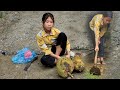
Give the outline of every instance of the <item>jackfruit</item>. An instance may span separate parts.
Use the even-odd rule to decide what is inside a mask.
[[[56,65],[57,71],[59,76],[63,77],[64,78],[70,77],[73,78],[73,75],[70,73],[72,73],[74,69],[74,65],[71,59],[66,57],[63,57],[59,59]]]
[[[74,64],[74,70],[80,72],[82,72],[85,68],[85,66],[82,60],[81,56],[77,55],[75,55],[72,59],[72,60]]]

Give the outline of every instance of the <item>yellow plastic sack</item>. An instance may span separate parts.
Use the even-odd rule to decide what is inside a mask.
[[[74,69],[74,65],[71,59],[66,57],[63,57],[59,59],[56,65],[57,69],[58,75],[64,78],[67,78],[68,76],[73,77],[71,73],[72,73]]]

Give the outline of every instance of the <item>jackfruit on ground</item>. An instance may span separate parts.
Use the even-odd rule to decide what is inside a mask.
[[[72,73],[74,69],[74,65],[71,59],[66,57],[63,57],[59,59],[56,65],[57,69],[58,75],[64,78],[67,78],[68,76],[73,77],[71,73]]]
[[[81,56],[77,55],[75,55],[72,59],[72,60],[74,64],[74,70],[77,71],[82,72],[85,68],[85,66],[82,60]]]

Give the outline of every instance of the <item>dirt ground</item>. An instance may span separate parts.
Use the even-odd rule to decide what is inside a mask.
[[[1,54],[0,55],[0,79],[64,79],[62,78],[61,78],[58,74],[56,70],[56,66],[52,68],[46,67],[43,66],[40,61],[41,55],[38,56],[39,58],[31,64],[31,65],[26,72],[24,69],[26,65],[27,64],[13,64],[13,62],[11,60],[12,56],[10,55],[5,55],[5,56]],[[100,68],[102,68],[101,71],[102,72],[100,76],[92,75],[89,73],[90,69],[93,65],[94,56],[92,52],[86,51],[85,50],[81,51],[80,50],[74,51],[75,53],[82,52],[82,59],[85,65],[85,70],[81,73],[73,72],[72,74],[74,75],[74,79],[118,79],[120,78],[120,74],[119,70],[120,66],[119,61],[120,56],[119,53],[117,55],[116,53],[120,51],[119,50],[120,47],[115,47],[117,48],[107,50],[107,52],[105,54],[107,55],[105,59],[106,65],[99,65]],[[68,79],[70,79],[69,77]],[[111,52],[112,51],[114,52]]]
[[[26,72],[24,69],[26,65],[27,64],[13,64],[12,60],[11,62],[11,57],[13,57],[9,55],[3,56],[5,55],[0,55],[0,79],[64,79],[62,78],[58,75],[56,70],[56,66],[52,68],[46,67],[41,64],[40,59],[41,55],[39,55],[39,58],[31,64],[31,65]],[[85,70],[81,73],[75,72],[71,73],[74,75],[74,79],[100,79],[104,78],[104,73],[103,71],[101,76],[99,76],[91,75],[89,72],[90,69],[93,65],[93,54],[89,54],[88,56],[84,56],[84,52],[82,58],[82,59],[85,64]],[[102,66],[104,69],[105,71],[105,66]],[[74,51],[77,52],[81,52],[79,51]]]

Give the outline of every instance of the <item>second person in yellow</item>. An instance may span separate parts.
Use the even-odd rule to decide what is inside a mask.
[[[105,37],[104,37],[106,32],[108,29],[108,25],[110,24],[112,17],[111,15],[107,14],[99,14],[95,15],[92,19],[89,24],[92,31],[91,32],[93,33],[91,33],[94,38],[93,43],[94,41],[94,45],[95,51],[99,51],[98,54],[97,64],[105,64],[104,59],[104,49]]]

